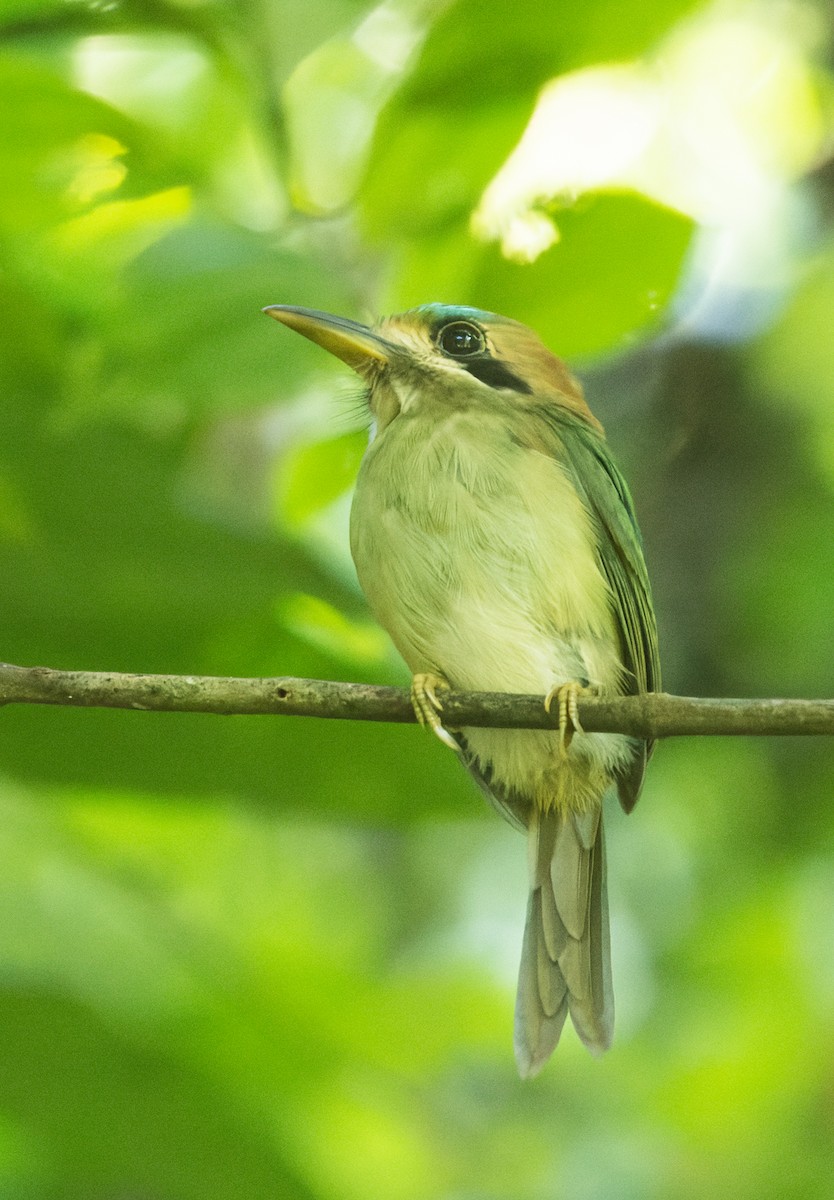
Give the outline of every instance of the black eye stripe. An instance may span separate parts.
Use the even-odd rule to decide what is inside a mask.
[[[461,364],[473,376],[489,386],[497,389],[504,388],[525,394],[532,394],[532,388],[523,380],[510,371],[507,366],[500,361],[489,357],[479,357],[472,360],[468,360]]]
[[[523,380],[516,375],[502,362],[491,357],[489,352],[485,333],[476,323],[464,320],[456,320],[440,324],[435,329],[433,335],[436,344],[443,354],[458,361],[462,367],[481,382],[495,389],[508,389],[524,394],[532,394],[532,388]]]

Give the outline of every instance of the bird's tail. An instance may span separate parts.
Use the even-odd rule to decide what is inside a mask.
[[[521,1076],[527,1078],[538,1073],[558,1043],[568,1011],[578,1035],[591,1052],[598,1055],[610,1047],[613,1033],[614,1007],[610,963],[610,946],[603,821],[600,807],[583,814],[533,811],[529,825],[530,891],[520,967],[515,1016],[515,1054]]]

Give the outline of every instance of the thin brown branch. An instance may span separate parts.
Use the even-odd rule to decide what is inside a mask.
[[[223,715],[276,714],[325,718],[397,722],[415,721],[407,692],[397,688],[285,677],[267,678],[124,674],[105,672],[79,672],[0,664],[0,706],[17,703],[207,713]],[[579,716],[587,732],[619,732],[645,738],[703,735],[787,735],[834,734],[834,700],[734,699],[704,699],[656,693],[642,696],[579,700]],[[543,697],[488,693],[450,693],[443,696],[444,718],[450,727],[472,726],[549,729],[556,721],[544,711]]]

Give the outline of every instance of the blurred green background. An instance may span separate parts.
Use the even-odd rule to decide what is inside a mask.
[[[303,304],[362,319],[434,299],[491,308],[531,324],[580,374],[634,491],[656,593],[667,689],[695,695],[834,695],[834,17],[829,1],[446,0],[3,0],[0,10],[0,654],[6,661],[78,669],[304,676],[404,683],[406,674],[366,611],[347,556],[349,489],[366,436],[359,390],[346,369],[259,314],[267,303]],[[713,1196],[830,1198],[834,1183],[834,745],[828,740],[684,740],[660,746],[637,812],[608,822],[618,1034],[611,1054],[594,1062],[570,1032],[540,1079],[522,1086],[511,1058],[512,1003],[526,892],[524,842],[488,810],[453,758],[418,729],[348,723],[21,708],[0,712],[0,1196],[5,1200],[424,1200],[671,1200]]]

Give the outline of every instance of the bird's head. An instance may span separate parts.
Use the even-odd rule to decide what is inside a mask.
[[[326,349],[354,369],[367,383],[370,407],[379,432],[401,412],[408,413],[432,403],[463,408],[507,402],[521,408],[531,404],[551,403],[565,408],[600,431],[601,427],[587,407],[581,388],[560,359],[553,355],[530,329],[514,320],[470,307],[442,305],[434,303],[383,319],[371,326],[310,309],[280,305],[265,307],[264,312]]]

